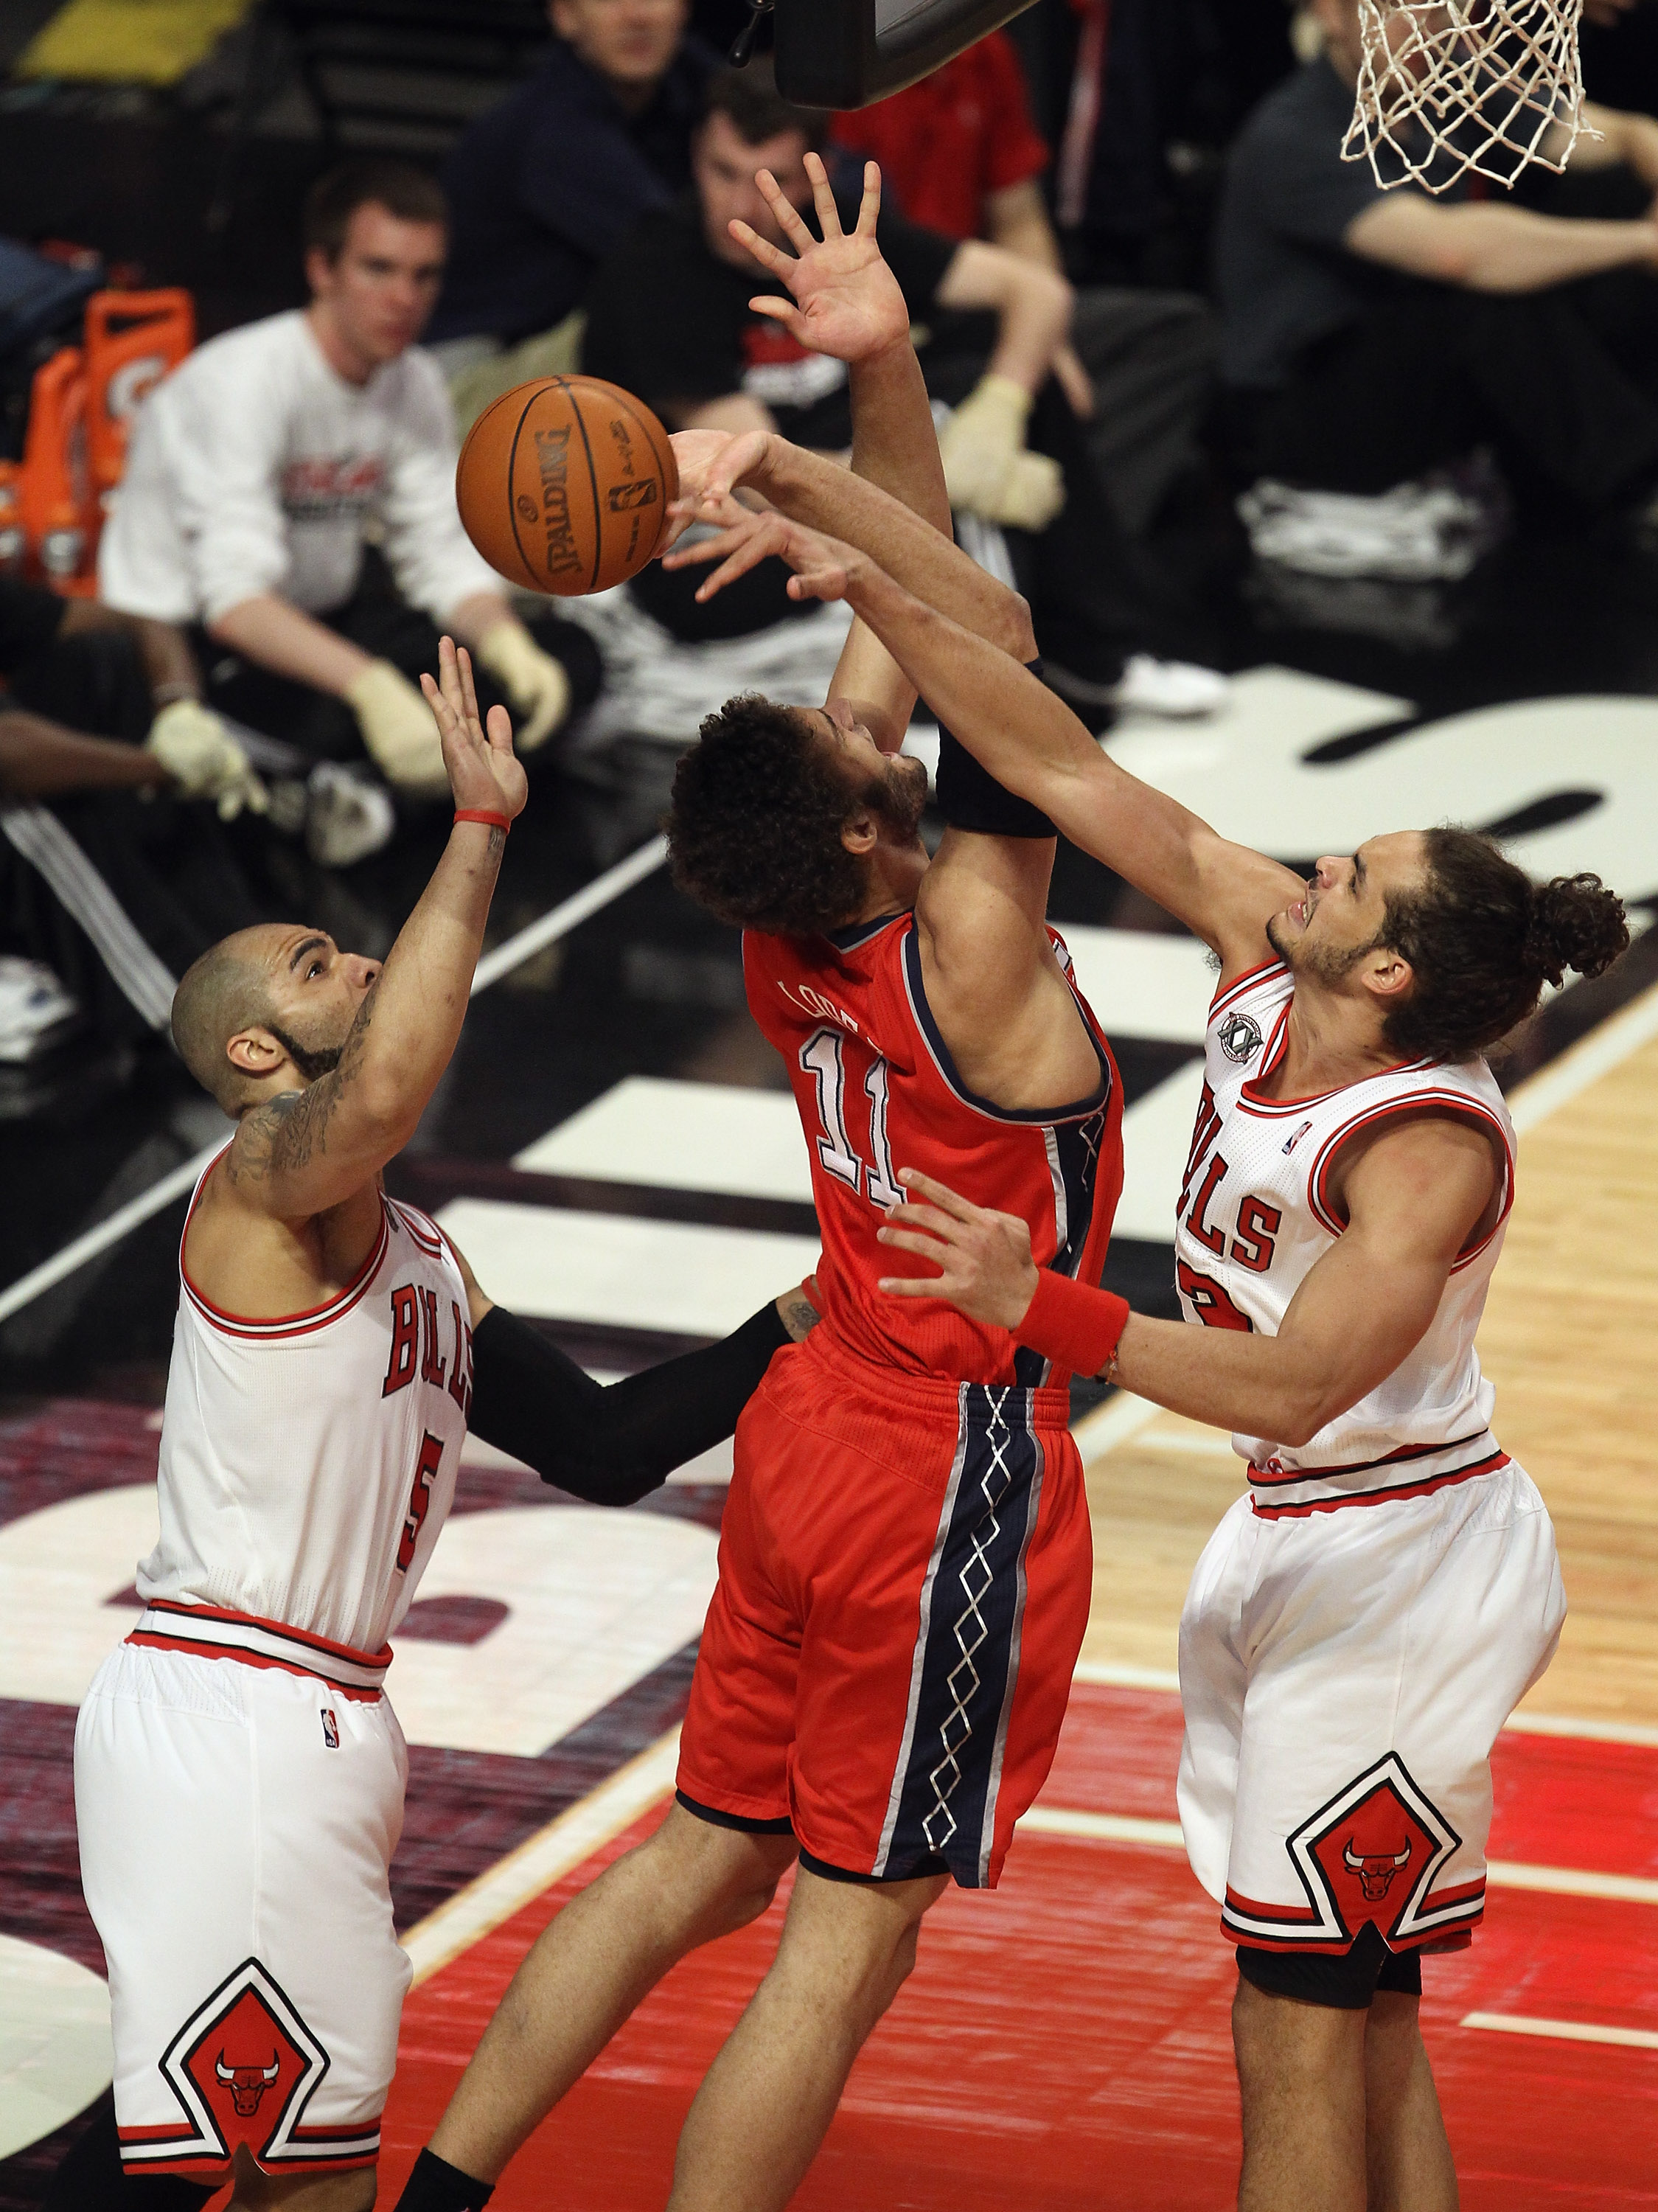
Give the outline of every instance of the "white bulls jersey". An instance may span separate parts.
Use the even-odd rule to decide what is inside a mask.
[[[384,1197],[379,1237],[356,1277],[322,1307],[276,1320],[246,1320],[218,1310],[191,1281],[181,1258],[181,1287],[159,1458],[160,1542],[138,1569],[137,1589],[148,1607],[136,1638],[292,1666],[296,1644],[314,1654],[312,1669],[342,1688],[374,1691],[392,1657],[386,1643],[406,1612],[452,1500],[472,1380],[465,1286],[436,1226],[421,1212]]]
[[[1412,1062],[1309,1099],[1275,1101],[1260,1096],[1261,1082],[1284,1054],[1293,984],[1287,969],[1275,961],[1240,978],[1217,997],[1207,1022],[1205,1083],[1177,1213],[1177,1285],[1186,1318],[1211,1326],[1275,1333],[1301,1282],[1344,1230],[1328,1186],[1339,1152],[1357,1132],[1425,1105],[1452,1112],[1491,1132],[1503,1165],[1497,1224],[1460,1255],[1427,1333],[1402,1364],[1372,1391],[1301,1446],[1238,1434],[1233,1446],[1247,1461],[1257,1515],[1318,1512],[1321,1501],[1418,1496],[1506,1463],[1489,1428],[1494,1394],[1482,1373],[1473,1344],[1513,1195],[1514,1131],[1499,1090],[1485,1062]]]

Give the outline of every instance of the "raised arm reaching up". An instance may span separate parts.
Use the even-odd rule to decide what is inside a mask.
[[[1198,816],[1114,764],[1071,710],[1011,655],[897,580],[872,550],[876,545],[928,586],[971,562],[955,546],[921,538],[891,501],[831,468],[821,483],[813,458],[790,447],[775,465],[786,484],[808,484],[811,504],[843,518],[836,537],[804,526],[780,512],[753,515],[729,500],[702,510],[724,526],[719,536],[689,549],[684,557],[720,562],[715,577],[728,580],[769,553],[780,556],[797,572],[789,589],[797,599],[845,599],[884,645],[937,716],[1002,785],[1035,804],[1060,831],[1175,915],[1218,952],[1229,975],[1267,957],[1265,924],[1302,890],[1301,879],[1270,859],[1224,839]]]
[[[186,1267],[206,1297],[241,1315],[303,1310],[282,1302],[348,1279],[379,1233],[379,1172],[411,1136],[458,1041],[509,823],[524,805],[526,787],[504,708],[493,709],[487,732],[480,721],[468,658],[443,641],[440,683],[423,680],[438,725],[458,814],[434,877],[382,963],[340,951],[325,933],[301,925],[268,925],[228,939],[193,964],[174,999],[173,1036],[187,1064],[240,1124],[222,1162],[209,1176],[186,1232]]]
[[[949,500],[926,389],[910,337],[908,307],[876,241],[881,183],[878,164],[865,164],[863,197],[854,228],[845,231],[820,157],[805,157],[823,239],[819,242],[768,170],[756,179],[793,252],[785,252],[741,222],[732,223],[732,235],[790,290],[791,301],[759,295],[750,306],[782,324],[802,345],[847,363],[853,424],[851,479],[872,494],[873,514],[902,517],[907,540],[951,556],[931,575],[956,618],[1017,652],[1029,635],[1025,603],[954,549]],[[816,526],[827,527],[835,487],[848,488],[848,471],[835,459],[801,452],[773,433],[692,430],[674,436],[685,517],[741,487]],[[896,747],[914,704],[914,690],[860,624],[850,635],[829,696],[876,710]],[[666,555],[667,568],[696,565],[708,556],[695,545]],[[710,599],[729,578],[717,574],[706,582],[698,597]],[[796,457],[807,465],[797,479],[788,465]]]

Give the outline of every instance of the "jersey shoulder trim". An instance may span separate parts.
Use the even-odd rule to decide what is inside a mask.
[[[391,1215],[409,1234],[417,1247],[431,1258],[440,1258],[448,1248],[446,1239],[436,1223],[427,1214],[406,1202],[387,1198],[385,1202]]]
[[[180,1276],[183,1291],[206,1322],[220,1333],[248,1340],[264,1341],[313,1334],[343,1316],[361,1299],[380,1266],[388,1243],[388,1202],[382,1197],[378,1233],[365,1260],[349,1281],[331,1298],[315,1308],[291,1315],[264,1319],[240,1316],[217,1307],[192,1283],[184,1262],[182,1237],[180,1249]],[[192,1216],[202,1190],[199,1185],[190,1211]],[[184,1233],[187,1236],[190,1218],[187,1215]]]
[[[1100,1083],[1086,1098],[1052,1109],[1015,1109],[1001,1107],[972,1092],[962,1079],[930,1008],[925,991],[918,933],[912,927],[902,943],[902,969],[906,992],[914,1024],[943,1081],[961,1103],[989,1119],[1011,1125],[1038,1127],[1087,1119],[1100,1111],[1112,1094],[1112,1065],[1091,1025],[1084,1018],[1084,1028],[1098,1060]]]
[[[1241,974],[1229,985],[1218,983],[1210,1005],[1209,1019],[1212,1024],[1214,1017],[1267,977],[1289,973],[1284,963],[1277,957]]]
[[[1426,1109],[1462,1120],[1496,1135],[1503,1147],[1504,1187],[1497,1216],[1487,1230],[1461,1251],[1451,1271],[1458,1273],[1485,1250],[1505,1223],[1515,1200],[1515,1159],[1512,1141],[1502,1118],[1485,1103],[1460,1090],[1425,1085],[1378,1102],[1345,1121],[1324,1139],[1309,1167],[1307,1188],[1309,1205],[1316,1220],[1333,1237],[1344,1234],[1345,1224],[1336,1218],[1327,1185],[1339,1152],[1359,1133],[1390,1118]]]

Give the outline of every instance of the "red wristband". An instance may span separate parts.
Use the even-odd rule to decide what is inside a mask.
[[[1048,1268],[1042,1268],[1036,1291],[1026,1315],[1013,1333],[1021,1342],[1042,1353],[1059,1368],[1084,1377],[1100,1376],[1111,1364],[1131,1312],[1128,1302],[1114,1293],[1080,1284]]]
[[[501,830],[504,835],[510,831],[511,818],[499,811],[479,809],[460,809],[456,811],[453,818],[455,822],[475,822]]]

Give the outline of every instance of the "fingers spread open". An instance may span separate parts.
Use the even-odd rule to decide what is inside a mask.
[[[739,219],[732,219],[728,225],[729,234],[765,267],[775,274],[782,276],[795,265],[793,260],[769,241],[763,239],[749,225]]]
[[[751,311],[777,320],[789,329],[792,334],[804,342],[809,335],[810,326],[799,308],[793,301],[771,295],[761,295],[750,300],[749,303]]]
[[[843,236],[839,213],[824,163],[817,154],[810,151],[805,157],[805,167],[812,186],[814,205],[825,243]]]
[[[924,1228],[946,1243],[960,1244],[963,1236],[963,1226],[956,1218],[930,1206],[913,1203],[905,1206],[890,1224],[896,1229],[900,1223],[908,1227]]]
[[[471,656],[465,647],[462,646],[456,653],[465,720],[472,734],[481,742],[483,738],[483,732],[473,677]]]
[[[894,1228],[884,1228],[878,1232],[878,1240],[884,1244],[915,1252],[935,1261],[942,1267],[947,1256],[946,1249],[936,1240],[928,1237]]]
[[[512,726],[510,715],[503,705],[497,703],[489,709],[486,727],[489,743],[496,751],[512,752]]]
[[[434,714],[440,733],[446,736],[452,734],[459,726],[459,718],[436,682],[428,673],[422,673],[420,679],[421,689]]]
[[[800,255],[809,251],[817,242],[801,216],[782,191],[772,172],[762,169],[756,173],[756,185],[770,207],[774,217],[785,236]]]
[[[881,201],[881,173],[878,164],[871,160],[865,164],[863,194],[854,234],[867,238],[875,236]]]
[[[900,1170],[899,1180],[907,1188],[918,1192],[955,1219],[964,1222],[971,1220],[979,1209],[943,1184],[918,1170],[906,1168]]]

